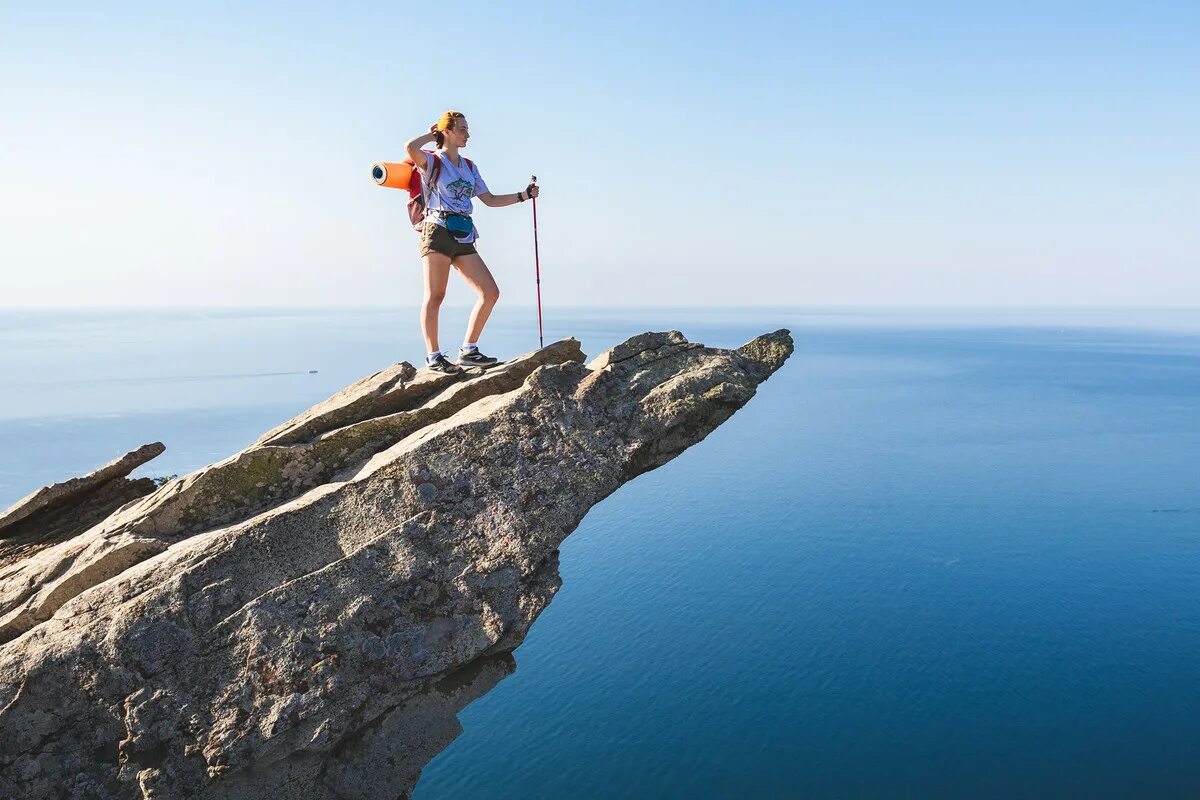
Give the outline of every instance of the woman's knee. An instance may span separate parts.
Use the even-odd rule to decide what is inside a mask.
[[[494,305],[498,302],[500,295],[500,289],[494,284],[489,287],[485,287],[482,292],[482,298],[487,305]]]
[[[437,290],[427,289],[425,293],[424,304],[427,307],[439,307],[445,298],[446,290]]]

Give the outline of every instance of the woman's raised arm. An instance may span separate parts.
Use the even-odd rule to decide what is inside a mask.
[[[430,132],[410,140],[405,145],[409,158],[413,160],[414,164],[419,168],[424,169],[427,163],[422,149],[424,145],[431,143],[436,142],[435,126],[431,126]]]

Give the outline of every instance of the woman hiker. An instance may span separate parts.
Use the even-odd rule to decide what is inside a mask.
[[[425,286],[421,320],[427,351],[426,364],[431,370],[452,374],[461,372],[461,366],[484,366],[496,363],[497,359],[484,355],[477,346],[485,324],[499,297],[499,290],[491,273],[475,247],[478,234],[471,218],[473,196],[489,207],[509,206],[538,196],[539,190],[534,182],[518,193],[499,195],[490,193],[477,167],[459,153],[470,137],[467,120],[461,112],[451,110],[444,113],[427,134],[414,138],[406,144],[408,155],[420,171],[424,187],[428,185],[426,213],[419,249],[423,258]],[[471,313],[466,334],[456,363],[451,362],[438,348],[438,317],[452,266],[458,269],[479,296]],[[428,154],[421,147],[436,141],[437,154]]]

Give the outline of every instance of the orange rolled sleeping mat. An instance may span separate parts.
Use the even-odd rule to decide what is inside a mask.
[[[376,162],[372,167],[372,178],[376,184],[384,187],[408,190],[410,185],[414,166],[410,160],[405,162]]]

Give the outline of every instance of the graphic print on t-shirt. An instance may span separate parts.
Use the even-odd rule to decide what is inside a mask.
[[[460,201],[471,198],[473,193],[473,183],[467,181],[461,178],[459,178],[443,187],[456,201]]]

